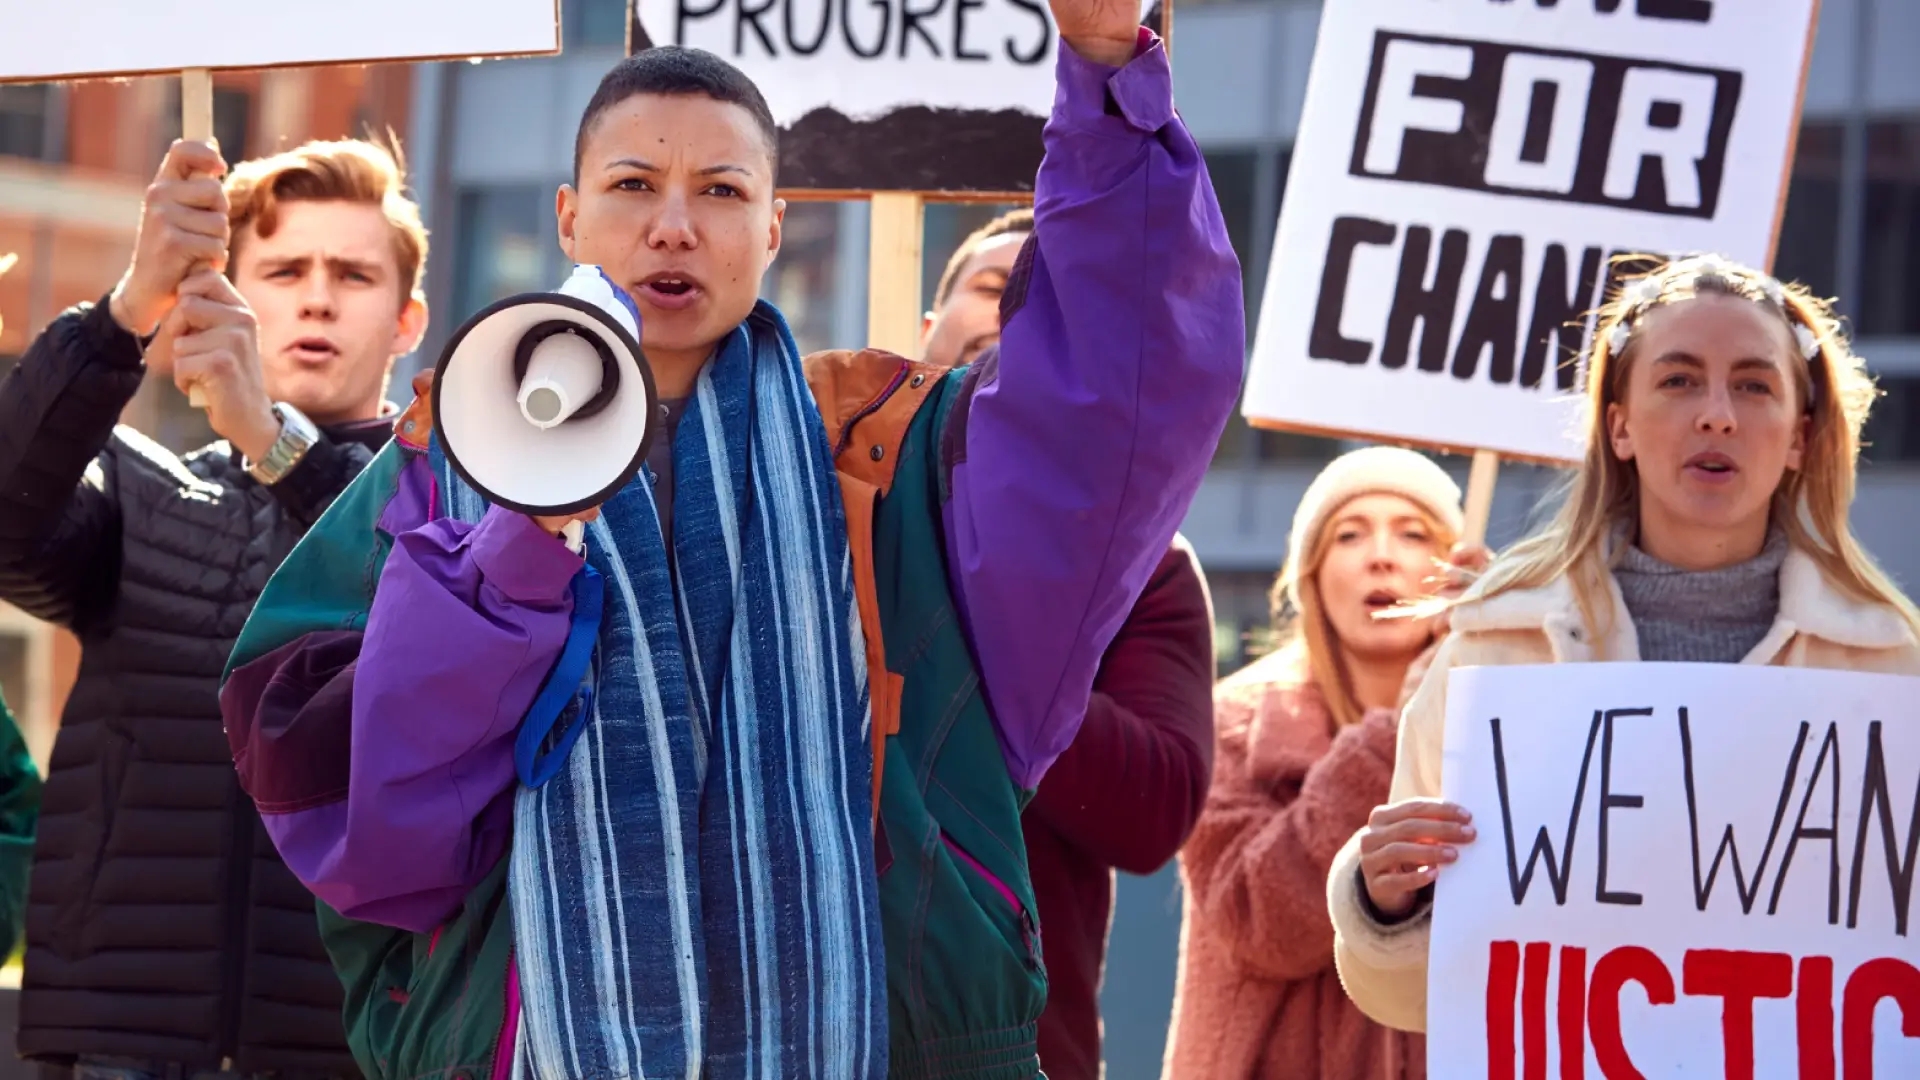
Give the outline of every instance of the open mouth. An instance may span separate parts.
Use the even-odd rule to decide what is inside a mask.
[[[1364,600],[1365,605],[1373,612],[1383,611],[1392,607],[1400,602],[1400,598],[1395,594],[1386,590],[1376,590],[1367,594]]]
[[[325,338],[309,337],[294,342],[289,351],[302,362],[318,364],[327,362],[339,355],[339,348]]]
[[[1688,472],[1704,479],[1713,480],[1723,480],[1731,477],[1739,471],[1737,464],[1727,455],[1717,452],[1706,452],[1687,459],[1684,466]]]
[[[649,277],[641,282],[640,290],[647,299],[658,306],[671,309],[685,306],[693,301],[702,290],[699,282],[690,275],[676,272],[663,272]]]

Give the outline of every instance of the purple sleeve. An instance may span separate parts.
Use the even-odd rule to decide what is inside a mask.
[[[505,831],[483,821],[514,783],[513,736],[565,641],[571,610],[569,584],[582,559],[523,515],[493,507],[476,527],[444,518],[390,529],[396,538],[375,594],[352,688],[350,787],[345,801],[329,808],[328,818],[297,827],[302,836],[274,837],[290,867],[321,898],[348,917],[424,932],[441,923],[505,850]],[[388,514],[391,519],[408,503],[407,477]]]
[[[1173,111],[1170,69],[1164,45],[1144,29],[1135,59],[1117,69],[1085,61],[1063,44],[1057,64],[1057,91],[1035,193],[1036,232],[1009,281],[1000,351],[966,406],[963,452],[954,467],[946,524],[953,576],[1013,780],[1030,789],[1071,742],[1083,718],[1100,658],[1174,536],[1205,471],[1239,391],[1246,354],[1241,275],[1197,144]]]

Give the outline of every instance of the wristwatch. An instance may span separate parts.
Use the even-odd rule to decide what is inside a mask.
[[[284,478],[319,439],[319,433],[310,420],[293,406],[276,401],[271,407],[274,414],[282,422],[280,434],[261,461],[247,463],[247,471],[259,484],[271,486]]]

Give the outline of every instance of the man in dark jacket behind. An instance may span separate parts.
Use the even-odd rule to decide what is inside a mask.
[[[419,286],[428,244],[394,156],[372,143],[314,143],[231,171],[208,144],[175,142],[148,191],[128,273],[101,303],[76,307],[52,322],[0,386],[0,597],[77,633],[83,653],[46,779],[29,899],[18,1047],[23,1056],[73,1068],[78,1080],[272,1073],[278,1080],[358,1076],[342,1036],[341,989],[318,937],[314,899],[282,865],[235,776],[217,702],[218,681],[234,640],[273,569],[391,433],[386,386],[394,361],[414,349],[427,323]],[[181,458],[116,422],[149,371],[197,393],[220,440]]]
[[[1099,1000],[1114,894],[1114,870],[1151,875],[1172,859],[1190,834],[1205,803],[1212,768],[1214,655],[1211,600],[1191,546],[1176,536],[1102,659],[1084,722],[1075,740],[1047,774],[1022,817],[1049,981],[1048,998],[1039,1031],[1040,1060],[1049,1080],[1099,1080],[1102,1070]],[[999,339],[999,302],[1018,251],[1033,229],[1032,211],[1018,210],[996,219],[969,236],[954,252],[936,289],[934,308],[923,321],[923,359],[946,366],[971,361]]]

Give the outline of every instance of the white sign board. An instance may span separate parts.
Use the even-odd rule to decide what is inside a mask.
[[[1325,5],[1254,344],[1244,412],[1252,423],[1561,461],[1579,458],[1575,368],[1612,254],[1710,252],[1765,267],[1780,208],[1816,0],[1370,0]]]
[[[781,132],[781,187],[790,189],[1030,192],[1042,153],[1041,130],[1054,101],[1059,35],[1045,0],[637,0],[638,22],[649,44],[695,47],[713,52],[739,67],[761,88]],[[1168,2],[1138,0],[1142,23],[1163,32]]]
[[[0,36],[0,80],[46,80],[179,71],[191,68],[249,68],[552,53],[559,52],[559,0],[330,0],[316,7],[277,0],[60,0],[56,3],[9,2]]]
[[[1556,666],[1462,669],[1450,675],[1442,793],[1470,811],[1479,835],[1439,877],[1431,943],[1428,999],[1429,1069],[1435,1080],[1558,1077],[1839,1078],[1920,1076],[1920,913],[1914,897],[1920,817],[1920,679],[1739,665],[1573,664]]]

